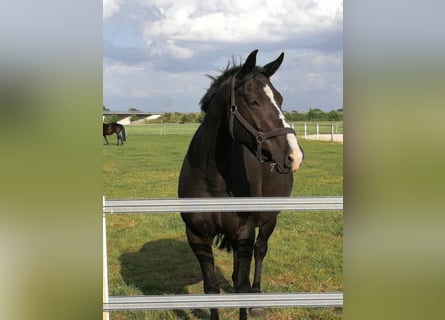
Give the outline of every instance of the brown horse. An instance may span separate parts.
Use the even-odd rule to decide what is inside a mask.
[[[126,141],[126,131],[124,126],[118,123],[114,122],[112,123],[103,123],[103,136],[105,140],[107,145],[109,144],[108,140],[106,136],[107,135],[111,135],[115,133],[117,137],[117,145],[123,145],[123,141]]]
[[[206,114],[202,123],[192,138],[180,172],[178,191],[178,197],[238,197],[289,196],[293,185],[293,172],[298,169],[304,158],[294,132],[281,111],[282,97],[270,82],[270,78],[280,66],[284,57],[283,53],[275,60],[262,67],[256,66],[257,49],[248,56],[244,65],[228,67],[213,82],[201,101],[201,108]],[[220,289],[216,278],[212,244],[215,238],[220,249],[233,250],[233,270],[232,277],[235,293],[261,292],[260,284],[262,263],[267,251],[269,238],[275,228],[278,212],[219,212],[209,213],[180,213],[186,227],[186,236],[191,247],[199,262],[203,276],[205,293],[219,293]],[[253,284],[250,283],[249,275],[252,255],[255,259]],[[210,309],[211,320],[219,319],[218,309]],[[243,308],[240,312],[240,320],[247,320],[247,310]],[[257,310],[256,315],[263,314],[263,310]],[[256,227],[259,233],[255,239]]]

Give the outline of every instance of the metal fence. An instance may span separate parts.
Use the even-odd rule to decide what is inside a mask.
[[[136,213],[140,214],[155,213],[192,212],[238,211],[242,212],[257,211],[283,211],[287,210],[298,211],[320,211],[343,210],[343,197],[263,197],[259,198],[252,197],[248,198],[197,198],[175,199],[139,199],[133,200],[127,199],[111,200],[103,199],[103,256],[104,290],[103,302],[104,318],[108,316],[108,311],[121,310],[147,310],[166,309],[219,308],[280,307],[343,307],[343,292],[311,293],[277,293],[267,294],[263,293],[249,294],[176,295],[128,296],[108,296],[107,256],[106,247],[106,215]]]
[[[323,123],[306,123],[306,121],[300,129],[300,126],[294,127],[297,136],[303,136],[304,140],[310,139],[321,140],[338,141],[339,137],[343,137],[343,125],[339,126],[339,122]]]

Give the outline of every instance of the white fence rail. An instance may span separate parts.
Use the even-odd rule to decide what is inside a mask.
[[[303,136],[305,140],[313,139],[320,140],[330,140],[331,142],[336,141],[343,141],[343,128],[339,128],[339,122],[323,123],[307,123],[305,122],[301,128],[301,124],[295,127],[294,128],[297,136]]]
[[[103,212],[108,214],[141,213],[160,213],[183,212],[209,212],[222,211],[226,212],[235,211],[245,212],[250,211],[276,211],[291,210],[308,211],[343,210],[343,197],[303,197],[299,198],[293,197],[250,197],[246,198],[240,197],[234,198],[193,198],[171,199],[146,199],[126,200],[122,199],[116,200],[104,200]]]
[[[129,310],[149,310],[172,309],[193,309],[216,308],[245,308],[256,307],[260,308],[273,307],[325,307],[329,306],[334,307],[341,307],[343,303],[343,294],[340,292],[332,293],[293,293],[253,294],[214,294],[192,295],[163,295],[143,296],[121,297],[111,297],[108,303],[104,304],[104,310],[108,311]]]
[[[266,294],[262,293],[250,294],[193,295],[112,296],[108,297],[107,256],[105,244],[104,246],[103,268],[104,272],[104,296],[103,309],[105,313],[104,318],[108,316],[108,311],[121,310],[145,310],[168,309],[215,308],[270,307],[343,307],[343,292],[313,293],[280,293]],[[259,211],[320,211],[343,210],[343,197],[263,197],[259,198],[194,198],[172,199],[117,199],[109,200],[103,199],[103,203],[104,245],[106,241],[105,217],[109,214],[121,214],[138,213],[142,214],[153,213],[192,212],[238,211],[242,212]]]

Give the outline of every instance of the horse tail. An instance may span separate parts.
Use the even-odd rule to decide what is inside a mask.
[[[121,125],[122,131],[121,130],[122,136],[122,140],[125,141],[126,141],[126,131],[125,126]]]
[[[220,250],[227,250],[227,252],[230,252],[232,248],[230,241],[227,236],[221,233],[216,235],[215,244]]]

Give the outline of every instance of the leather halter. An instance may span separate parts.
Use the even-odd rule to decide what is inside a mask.
[[[257,130],[250,124],[245,119],[239,112],[236,104],[235,97],[235,89],[236,75],[232,78],[231,89],[231,103],[229,111],[230,112],[229,125],[229,130],[232,137],[235,140],[233,129],[235,117],[241,125],[251,134],[255,137],[257,142],[256,157],[259,161],[264,162],[262,155],[262,144],[265,140],[281,135],[289,134],[290,133],[295,134],[295,131],[289,127],[285,127],[271,130],[267,132],[264,132]]]

